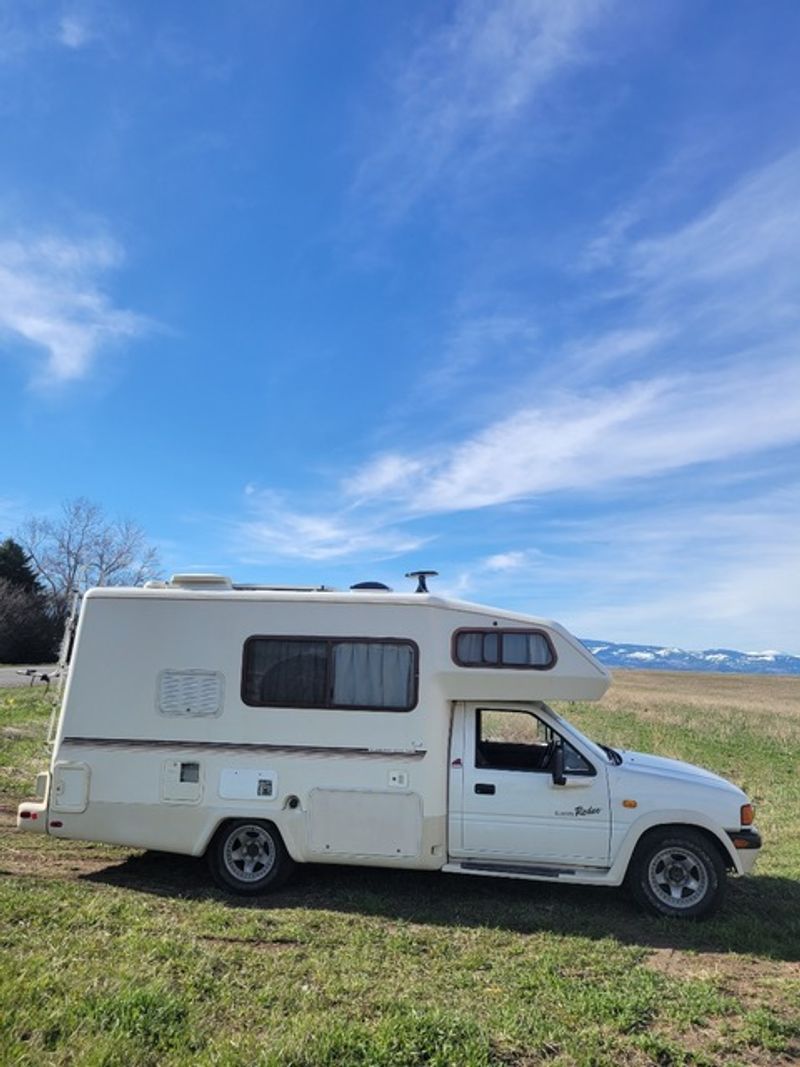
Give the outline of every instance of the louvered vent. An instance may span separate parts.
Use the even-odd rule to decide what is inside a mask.
[[[161,713],[171,715],[203,716],[218,715],[222,710],[224,686],[224,677],[222,673],[203,670],[163,670],[159,676],[158,705]]]

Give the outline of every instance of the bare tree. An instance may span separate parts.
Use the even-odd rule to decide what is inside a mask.
[[[60,619],[65,619],[74,595],[94,586],[113,585],[137,585],[158,575],[159,565],[157,550],[149,544],[141,527],[130,519],[109,519],[100,506],[83,497],[63,502],[61,518],[56,520],[34,517],[27,520],[17,534],[17,539],[25,550]]]

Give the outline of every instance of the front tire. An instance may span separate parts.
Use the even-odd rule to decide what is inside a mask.
[[[646,909],[659,915],[685,919],[707,918],[719,909],[724,898],[726,883],[725,868],[718,849],[701,833],[689,829],[651,833],[638,845],[630,865],[627,880],[633,896]]]
[[[278,831],[271,823],[259,820],[234,820],[222,825],[215,836],[208,852],[208,863],[213,878],[221,888],[243,895],[257,895],[277,888],[287,880],[294,868],[294,863],[288,854]]]

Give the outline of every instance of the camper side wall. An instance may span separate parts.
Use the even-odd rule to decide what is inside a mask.
[[[361,862],[373,865],[440,867],[446,860],[446,760],[450,710],[435,661],[449,652],[450,635],[444,614],[407,606],[246,600],[219,596],[115,596],[105,593],[86,597],[68,691],[56,741],[50,818],[62,823],[52,834],[190,854],[202,853],[218,824],[229,818],[255,817],[275,822],[293,859],[318,862]],[[243,653],[247,640],[259,635],[412,640],[420,654],[415,706],[407,711],[253,707],[242,700]]]

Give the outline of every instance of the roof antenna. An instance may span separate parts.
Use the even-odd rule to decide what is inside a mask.
[[[429,577],[434,577],[438,576],[438,572],[434,570],[420,570],[406,573],[405,577],[410,578],[416,578],[418,582],[415,593],[429,593],[426,579]]]

